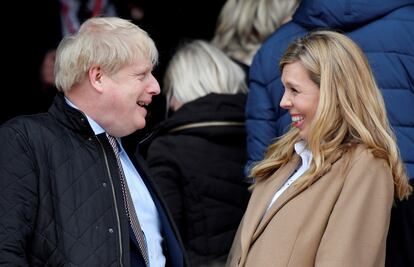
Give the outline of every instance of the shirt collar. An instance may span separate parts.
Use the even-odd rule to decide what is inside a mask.
[[[105,132],[105,131],[100,125],[87,115],[88,114],[83,113],[86,117],[89,123],[89,124],[93,130],[95,134],[96,135],[100,134]],[[80,109],[65,96],[65,100],[67,104],[76,109],[78,110]]]
[[[297,154],[301,157],[302,161],[302,165],[309,166],[312,159],[312,154],[310,150],[309,150],[307,146],[307,142],[303,140],[301,140],[294,144],[294,147]]]

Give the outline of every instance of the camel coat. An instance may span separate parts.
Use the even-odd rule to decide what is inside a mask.
[[[227,266],[266,267],[309,267],[313,266],[322,267],[371,267],[384,266],[386,240],[394,194],[394,188],[392,175],[384,160],[376,158],[360,144],[351,155],[348,167],[345,172],[343,167],[345,163],[344,157],[337,158],[329,171],[314,182],[310,187],[299,190],[292,184],[273,204],[264,216],[264,212],[275,193],[291,175],[300,162],[300,157],[296,153],[292,160],[275,172],[269,179],[257,183],[254,189],[247,209],[234,240],[227,262]]]

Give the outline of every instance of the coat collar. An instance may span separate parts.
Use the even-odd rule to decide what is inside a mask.
[[[77,109],[72,107],[65,101],[64,94],[60,92],[58,92],[55,97],[53,103],[49,109],[48,113],[52,115],[55,119],[64,125],[68,128],[86,137],[89,136],[94,136],[95,134],[93,130],[90,126],[86,116],[84,113]]]
[[[298,188],[294,186],[298,180],[285,191],[273,204],[264,216],[265,211],[274,194],[292,174],[300,163],[300,155],[294,154],[291,160],[284,166],[280,168],[270,177],[264,181],[257,184],[251,197],[243,221],[241,233],[241,267],[246,259],[249,248],[263,232],[269,223],[278,211],[291,200],[307,188]],[[333,164],[342,157],[342,153],[338,153],[329,160]],[[319,176],[313,183],[314,183],[323,176]],[[254,208],[250,207],[254,202]]]

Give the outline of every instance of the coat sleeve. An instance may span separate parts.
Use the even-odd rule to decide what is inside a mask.
[[[156,138],[151,144],[148,150],[147,161],[150,173],[153,180],[161,194],[181,235],[185,233],[184,219],[183,194],[182,175],[173,149],[170,143],[162,138]]]
[[[0,266],[29,266],[25,252],[28,246],[30,246],[29,241],[33,233],[35,217],[36,217],[38,200],[37,189],[37,183],[38,179],[31,155],[29,147],[21,134],[8,127],[2,126],[0,130],[1,149],[0,150]]]
[[[255,57],[250,70],[249,79],[249,89],[246,106],[246,122],[247,144],[248,161],[245,170],[245,175],[248,176],[252,164],[263,159],[266,149],[275,137],[277,137],[277,130],[276,123],[278,118],[272,97],[269,93],[269,84],[266,83],[263,76],[264,68],[262,60],[262,53],[265,53],[259,50],[258,54]],[[282,88],[274,88],[274,90],[279,90]]]
[[[391,173],[384,160],[374,158],[370,151],[363,151],[351,165],[350,169],[344,178],[344,184],[341,192],[333,209],[318,249],[316,257],[315,266],[320,267],[336,266],[369,267],[384,266],[385,256],[386,240],[394,194],[394,187]]]

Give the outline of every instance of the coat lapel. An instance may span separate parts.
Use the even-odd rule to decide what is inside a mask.
[[[276,213],[288,202],[304,190],[307,188],[305,188],[299,189],[294,186],[297,181],[294,183],[288,188],[286,190],[273,204],[260,222],[254,233],[252,237],[252,241],[256,240],[260,235],[266,227]]]
[[[283,206],[302,192],[308,188],[301,188],[301,189],[294,187],[300,179],[300,177],[276,200],[263,218],[263,219],[259,221],[257,226],[254,232],[251,236],[251,242],[254,242],[260,235],[275,215]],[[296,162],[293,166],[288,164],[282,169],[286,169],[287,177],[286,177],[284,171],[282,176],[282,170],[280,174],[276,173],[274,175],[280,176],[284,179],[281,182],[285,181],[290,176],[300,160],[299,155],[296,160],[290,160]],[[341,157],[342,153],[338,153],[330,160],[332,165]],[[322,177],[320,176],[313,181],[313,184]],[[278,190],[283,183],[282,183],[277,186]],[[271,196],[272,198],[276,191],[272,192]],[[263,208],[261,212],[264,212]],[[266,205],[265,209],[268,207]]]
[[[286,166],[280,168],[269,178],[263,182],[257,184],[254,190],[244,217],[249,219],[244,219],[243,222],[241,234],[241,238],[242,262],[244,261],[250,246],[257,231],[259,224],[261,227],[263,215],[268,205],[275,193],[283,184],[288,177],[292,174],[299,162],[300,158],[295,154],[292,160],[288,162]],[[265,219],[270,216],[266,215]]]

